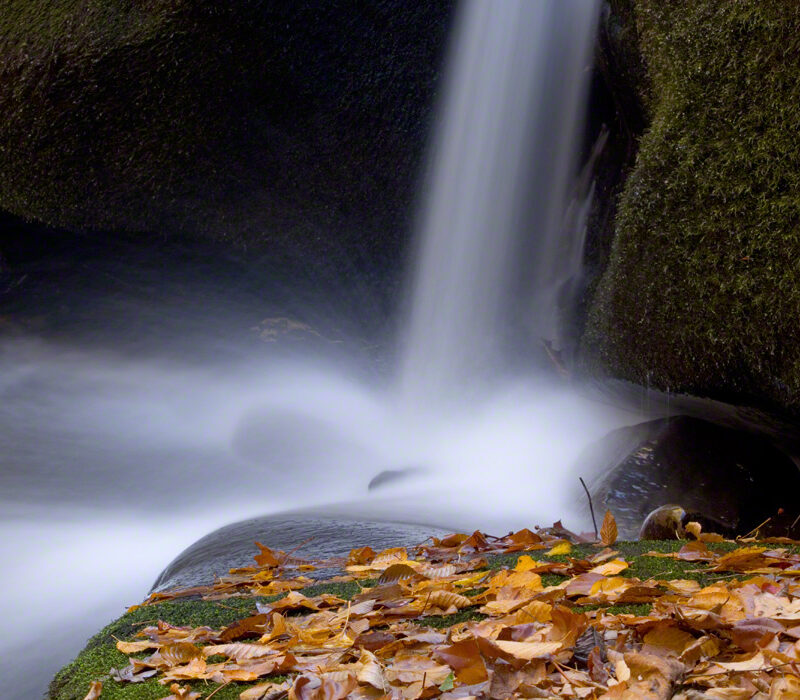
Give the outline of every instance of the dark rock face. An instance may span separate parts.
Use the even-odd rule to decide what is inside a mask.
[[[229,525],[216,530],[189,547],[167,566],[154,584],[153,590],[165,590],[212,583],[215,576],[225,575],[231,567],[253,566],[253,556],[259,552],[254,543],[258,541],[271,548],[288,552],[302,544],[294,555],[301,558],[318,559],[347,556],[352,548],[370,546],[376,551],[391,547],[416,545],[431,536],[441,536],[449,533],[440,528],[400,523],[355,520],[344,517],[330,517],[308,513],[295,513],[254,518]],[[307,575],[323,577],[334,576],[338,571],[331,569],[320,569]]]
[[[395,255],[406,226],[421,159],[452,2],[410,3],[393,0],[359,3],[349,0],[281,2],[262,0],[221,3],[204,0],[86,3],[75,0],[10,0],[0,10],[0,209],[64,228],[198,233],[246,244],[291,242],[301,249],[351,249],[367,268]]]
[[[652,510],[666,504],[679,504],[694,519],[699,520],[707,529],[727,534],[745,534],[770,517],[769,533],[784,536],[800,510],[796,499],[800,489],[800,472],[792,460],[762,437],[726,428],[695,418],[680,416],[652,421],[615,431],[587,450],[592,462],[582,461],[582,469],[590,462],[600,470],[590,487],[595,509],[601,513],[608,509],[616,516],[621,538],[635,538],[643,521]]]
[[[634,163],[612,216],[613,245],[608,249],[608,229],[596,221],[591,258],[605,272],[591,296],[581,351],[587,372],[617,377],[666,391],[691,394],[772,410],[796,417],[800,412],[800,325],[800,270],[795,263],[800,251],[800,151],[795,140],[800,127],[797,63],[800,46],[800,5],[791,0],[681,3],[656,0],[613,0],[611,18],[605,23],[606,61],[620,77],[613,85],[617,112],[635,135],[640,115],[644,127]]]

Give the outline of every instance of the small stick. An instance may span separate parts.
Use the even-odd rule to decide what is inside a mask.
[[[598,537],[598,531],[594,512],[592,500],[588,489],[582,477],[578,477],[586,493],[589,504],[592,521],[593,521],[594,533],[596,540]]]
[[[760,529],[772,519],[771,516],[764,521],[749,532],[740,539],[745,539],[751,536],[758,537]]]
[[[218,692],[229,685],[232,681],[228,681],[223,684],[219,686],[207,696],[207,700],[209,699]]]
[[[314,536],[308,538],[295,547],[283,556],[283,562],[284,566],[288,561],[292,554],[297,551],[302,547],[310,542],[314,539]]]

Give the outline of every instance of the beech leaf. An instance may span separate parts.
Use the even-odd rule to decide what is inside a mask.
[[[618,534],[617,525],[613,515],[609,510],[607,510],[602,523],[600,531],[600,541],[606,546],[611,546],[616,542]]]

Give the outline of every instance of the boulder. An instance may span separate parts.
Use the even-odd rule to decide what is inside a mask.
[[[10,0],[0,10],[0,207],[24,218],[66,228],[202,234],[249,245],[290,241],[300,249],[349,247],[362,255],[362,265],[376,264],[395,253],[404,232],[424,144],[446,30],[453,2],[407,3],[397,0],[358,3],[350,0],[280,2],[261,0],[221,3],[210,0],[150,0],[134,3],[63,0]]]
[[[647,75],[639,75],[635,58],[621,49],[608,55],[619,60],[628,56],[629,72],[639,87],[617,106],[636,115],[635,96],[644,109],[646,123],[635,160],[613,215],[613,240],[602,276],[591,294],[581,348],[583,367],[590,374],[612,376],[659,389],[761,407],[795,417],[800,413],[800,227],[800,151],[795,138],[800,129],[797,60],[800,50],[800,5],[792,0],[682,3],[657,0],[615,0],[611,3],[617,47],[637,44]]]
[[[253,557],[260,552],[254,543],[258,541],[274,550],[281,550],[300,558],[319,559],[347,557],[352,548],[370,546],[376,552],[392,547],[411,547],[422,542],[431,536],[442,536],[450,533],[438,527],[388,522],[358,520],[341,516],[330,516],[314,513],[284,513],[244,520],[218,529],[202,538],[178,555],[163,571],[154,584],[152,590],[159,591],[211,584],[215,577],[227,574],[230,568],[254,565]],[[337,569],[323,568],[303,574],[315,578],[324,578],[336,575]]]
[[[728,535],[744,535],[769,519],[768,527],[761,534],[787,535],[795,518],[800,514],[796,500],[800,487],[800,472],[793,460],[762,436],[724,427],[685,415],[645,422],[616,430],[587,448],[579,462],[582,473],[595,475],[588,483],[596,515],[600,518],[607,508],[617,519],[620,539],[635,539],[648,513],[665,504],[678,504],[687,512],[689,520],[697,520],[708,530]],[[800,534],[795,522],[794,535]]]

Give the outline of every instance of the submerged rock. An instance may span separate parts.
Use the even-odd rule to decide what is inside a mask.
[[[697,418],[679,416],[639,424],[614,431],[597,443],[589,447],[580,462],[581,469],[597,475],[588,483],[595,510],[601,514],[608,508],[616,518],[621,539],[635,538],[643,522],[653,510],[667,504],[678,504],[686,512],[688,520],[700,521],[704,529],[730,535],[747,533],[770,518],[768,530],[771,534],[786,535],[798,511],[796,495],[800,490],[800,471],[791,459],[763,437],[725,428]]]
[[[607,374],[666,391],[698,395],[800,415],[800,268],[796,263],[800,250],[800,199],[800,149],[795,138],[800,129],[797,58],[800,53],[800,5],[795,0],[723,2],[712,0],[680,3],[657,0],[611,0],[619,51],[611,56],[622,61],[638,88],[617,93],[623,97],[640,94],[647,124],[614,217],[610,259],[590,303],[582,345],[582,357],[591,374]],[[638,106],[618,100],[618,110],[638,120]],[[595,250],[595,261],[606,262]]]
[[[213,583],[214,577],[226,574],[233,567],[253,566],[253,556],[258,553],[255,540],[275,550],[289,551],[298,548],[294,555],[303,558],[315,558],[346,557],[353,548],[369,546],[377,552],[390,547],[410,547],[420,543],[432,536],[441,536],[449,533],[438,527],[391,522],[368,521],[312,514],[294,513],[253,518],[222,527],[200,539],[175,558],[164,570],[153,585],[154,592]],[[322,569],[317,572],[304,572],[308,576],[331,577],[337,572],[330,569]]]

